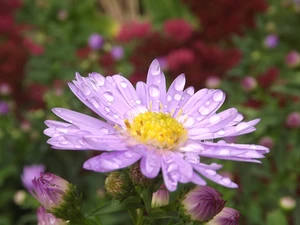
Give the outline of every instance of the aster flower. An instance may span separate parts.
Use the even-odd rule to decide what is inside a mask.
[[[196,221],[202,222],[207,221],[211,219],[223,209],[226,202],[226,201],[223,200],[222,196],[219,192],[212,188],[207,186],[197,186],[186,194],[184,197],[183,201],[181,203],[182,205],[183,215],[188,216],[191,220]]]
[[[29,165],[24,167],[23,172],[21,176],[21,179],[24,186],[29,190],[33,188],[33,185],[32,180],[39,177],[41,173],[43,173],[45,170],[45,166],[43,165]]]
[[[46,209],[42,206],[40,206],[37,210],[36,214],[37,214],[38,225],[66,225],[67,223],[62,220],[57,218],[53,215],[51,213],[47,213]]]
[[[127,79],[120,75],[109,76],[105,77],[97,73],[92,73],[86,78],[81,76],[77,73],[74,81],[68,85],[75,95],[85,104],[106,121],[94,118],[77,112],[62,108],[54,108],[53,112],[67,122],[48,120],[44,123],[49,127],[43,132],[51,138],[47,142],[57,149],[92,150],[107,151],[86,161],[83,166],[86,169],[98,172],[109,172],[127,167],[139,161],[142,174],[149,178],[156,178],[161,170],[166,188],[170,191],[176,190],[178,182],[184,183],[191,182],[200,185],[206,185],[204,177],[224,186],[234,188],[238,186],[230,180],[216,173],[222,166],[215,163],[208,165],[201,162],[202,157],[251,162],[260,162],[255,158],[263,158],[263,154],[269,151],[266,147],[249,144],[229,144],[222,140],[215,142],[211,140],[232,136],[236,136],[252,132],[259,119],[242,123],[243,117],[234,107],[221,112],[216,113],[225,100],[225,94],[220,90],[202,89],[194,93],[194,87],[189,87],[184,90],[185,77],[182,73],[175,79],[168,90],[166,90],[166,80],[157,60],[154,60],[150,66],[146,83],[138,82],[135,89]]]

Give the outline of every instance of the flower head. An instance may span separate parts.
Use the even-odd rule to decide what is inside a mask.
[[[278,36],[274,34],[270,34],[272,35],[268,35],[264,40],[264,46],[267,48],[271,48],[269,49],[275,48],[278,44]]]
[[[197,186],[186,194],[181,204],[182,204],[183,211],[184,215],[189,216],[191,220],[196,221],[201,221],[199,222],[207,221],[211,219],[223,209],[226,202],[226,201],[223,200],[222,196],[219,192],[212,188],[207,186]]]
[[[207,223],[205,224],[208,225],[238,225],[239,223],[240,213],[236,210],[231,208],[225,207],[224,209],[211,220]]]
[[[115,60],[119,60],[123,58],[124,56],[124,51],[123,47],[119,46],[116,46],[112,47],[112,48],[110,52],[112,56]]]
[[[139,161],[142,174],[151,179],[157,177],[162,171],[165,186],[170,191],[176,190],[178,182],[184,183],[191,182],[200,185],[206,185],[204,177],[224,186],[234,188],[238,186],[230,180],[216,173],[222,166],[215,163],[208,165],[201,162],[202,157],[251,162],[260,162],[255,158],[264,158],[263,154],[269,151],[267,147],[249,144],[229,144],[222,140],[215,142],[211,140],[223,138],[227,136],[237,136],[254,131],[259,119],[242,123],[243,117],[234,107],[221,112],[216,113],[225,100],[225,95],[221,90],[207,89],[202,89],[194,93],[194,87],[184,88],[186,77],[182,74],[175,79],[167,91],[166,86],[166,80],[157,60],[154,60],[150,66],[146,83],[138,82],[135,89],[127,79],[120,75],[109,76],[105,77],[97,73],[92,73],[87,77],[82,77],[77,73],[74,81],[68,85],[79,99],[100,116],[106,120],[105,121],[63,108],[54,108],[53,112],[67,122],[61,122],[50,120],[45,122],[48,128],[43,132],[51,138],[47,142],[57,149],[90,150],[107,151],[99,155],[91,158],[84,163],[83,168],[99,172],[109,172],[127,167]]]
[[[57,218],[53,215],[51,213],[47,213],[46,209],[42,206],[40,206],[37,210],[36,214],[37,214],[38,225],[66,225],[67,223],[62,220]]]
[[[66,180],[62,179],[62,178],[50,173],[41,173],[41,174],[37,179],[37,177],[32,181],[33,185],[33,188],[29,190],[34,197],[44,206],[47,210],[52,211],[60,206],[64,203],[64,197],[69,189],[69,184]]]
[[[45,170],[45,166],[43,165],[32,165],[28,166],[25,166],[22,173],[21,178],[23,185],[29,190],[33,188],[33,184],[32,182],[34,179],[39,177],[41,173],[43,173]]]
[[[292,68],[296,67],[300,65],[300,53],[298,51],[292,50],[294,51],[290,51],[287,55],[286,54],[285,61],[287,65],[288,66]]]

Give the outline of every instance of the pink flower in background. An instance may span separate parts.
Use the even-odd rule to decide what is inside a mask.
[[[246,91],[250,91],[254,90],[257,86],[257,82],[255,78],[251,76],[247,76],[243,78],[241,82],[241,84],[244,90]]]
[[[299,52],[294,50],[294,51],[289,52],[286,56],[285,61],[288,66],[292,68],[296,67],[300,65],[300,56]]]
[[[187,48],[184,48],[180,49],[174,50],[169,53],[166,58],[167,64],[168,69],[172,70],[176,70],[180,68],[181,66],[191,64],[195,58],[194,52]]]
[[[151,24],[147,22],[142,22],[132,21],[132,22],[124,24],[122,24],[122,26],[116,38],[120,41],[123,42],[128,42],[134,39],[146,37],[144,36],[148,35],[151,30]]]
[[[116,46],[112,47],[112,48],[110,52],[113,59],[118,60],[122,59],[124,56],[124,48],[121,46]]]
[[[264,46],[271,49],[276,47],[278,45],[279,39],[277,35],[275,34],[270,34],[272,35],[268,35],[264,40]]]
[[[286,125],[290,128],[296,128],[300,127],[300,113],[298,112],[293,112],[289,114],[286,119]]]

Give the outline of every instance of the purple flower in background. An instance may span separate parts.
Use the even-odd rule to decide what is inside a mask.
[[[119,46],[114,46],[116,47],[112,47],[111,52],[112,57],[116,60],[122,59],[124,55],[124,51],[123,47]]]
[[[45,171],[45,166],[43,165],[31,165],[29,166],[25,166],[23,170],[23,172],[21,176],[21,180],[22,180],[24,186],[29,190],[33,188],[33,185],[32,180],[35,178],[41,176],[39,175]]]
[[[91,34],[88,40],[88,44],[91,49],[96,50],[97,50],[101,49],[104,43],[104,40],[102,36],[96,33],[92,33],[94,34]]]
[[[46,174],[41,174],[37,179],[37,177],[32,181],[33,185],[33,188],[29,190],[32,195],[49,211],[52,211],[60,206],[64,203],[64,197],[67,193],[70,187],[68,181],[67,181],[63,179],[62,178],[50,173],[44,173]]]
[[[36,214],[37,214],[38,225],[67,225],[67,222],[65,222],[62,220],[57,218],[53,215],[52,214],[47,212],[45,208],[42,206],[40,206],[37,210]]]
[[[277,35],[273,34],[269,35],[265,38],[264,43],[264,45],[268,48],[275,48],[278,44],[279,39]]]
[[[263,154],[269,152],[268,148],[262,146],[250,144],[228,144],[223,139],[213,143],[213,139],[219,139],[228,136],[237,136],[254,131],[259,119],[242,123],[243,117],[235,108],[230,108],[219,113],[215,113],[222,105],[225,99],[225,94],[221,90],[209,89],[202,89],[194,93],[194,87],[185,88],[185,78],[184,74],[179,75],[173,82],[167,91],[166,86],[166,80],[157,60],[154,60],[150,66],[146,83],[138,82],[135,89],[127,79],[120,75],[109,76],[105,77],[97,73],[92,73],[87,77],[82,77],[77,73],[74,81],[68,85],[78,98],[107,122],[77,112],[62,108],[54,108],[53,112],[67,122],[62,122],[50,120],[45,121],[48,128],[43,132],[51,138],[47,141],[53,148],[60,149],[89,150],[107,151],[99,155],[91,158],[84,163],[83,167],[86,169],[105,173],[124,168],[129,166],[140,160],[140,167],[142,174],[151,179],[157,177],[161,170],[166,188],[170,191],[176,190],[178,182],[184,183],[191,182],[200,185],[206,185],[204,177],[224,186],[232,188],[238,187],[231,180],[216,173],[222,166],[215,163],[208,165],[201,162],[202,157],[251,162],[261,162],[255,159],[264,158]]]
[[[8,104],[4,101],[0,101],[0,115],[5,115],[9,112],[9,108]]]
[[[215,216],[212,220],[205,224],[208,225],[238,225],[239,223],[240,213],[236,210],[231,208],[225,207],[220,213]]]

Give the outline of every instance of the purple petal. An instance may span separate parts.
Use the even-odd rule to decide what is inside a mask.
[[[193,168],[202,175],[207,178],[217,183],[230,188],[237,188],[238,186],[238,185],[231,181],[229,178],[221,176],[222,175],[217,174],[215,170],[211,169],[203,168],[201,165],[197,164],[192,164]]]
[[[160,103],[164,102],[165,97],[166,93],[166,84],[165,77],[160,67],[158,60],[153,60],[149,68],[146,83],[147,87],[146,92],[147,90],[147,106],[150,106],[151,103],[152,110],[157,111],[159,111],[160,105]]]
[[[146,177],[151,178],[155,178],[158,174],[160,170],[161,167],[160,156],[153,151],[154,152],[150,152],[150,151],[146,154],[145,154],[141,160],[140,167],[141,171]]]
[[[170,86],[166,95],[166,99],[165,99],[163,104],[165,108],[165,112],[170,112],[175,111],[181,99],[182,99],[183,89],[186,81],[185,76],[184,74],[181,74],[174,80]]]
[[[89,159],[84,163],[83,168],[88,170],[92,170],[96,172],[109,172],[123,168],[127,167],[131,165],[140,159],[143,156],[140,154],[138,154],[132,151],[121,151],[123,152],[102,153],[102,154]]]
[[[147,90],[146,90],[147,88],[145,83],[140,81],[138,83],[137,81],[136,87],[136,91],[141,100],[143,105],[147,105]]]

